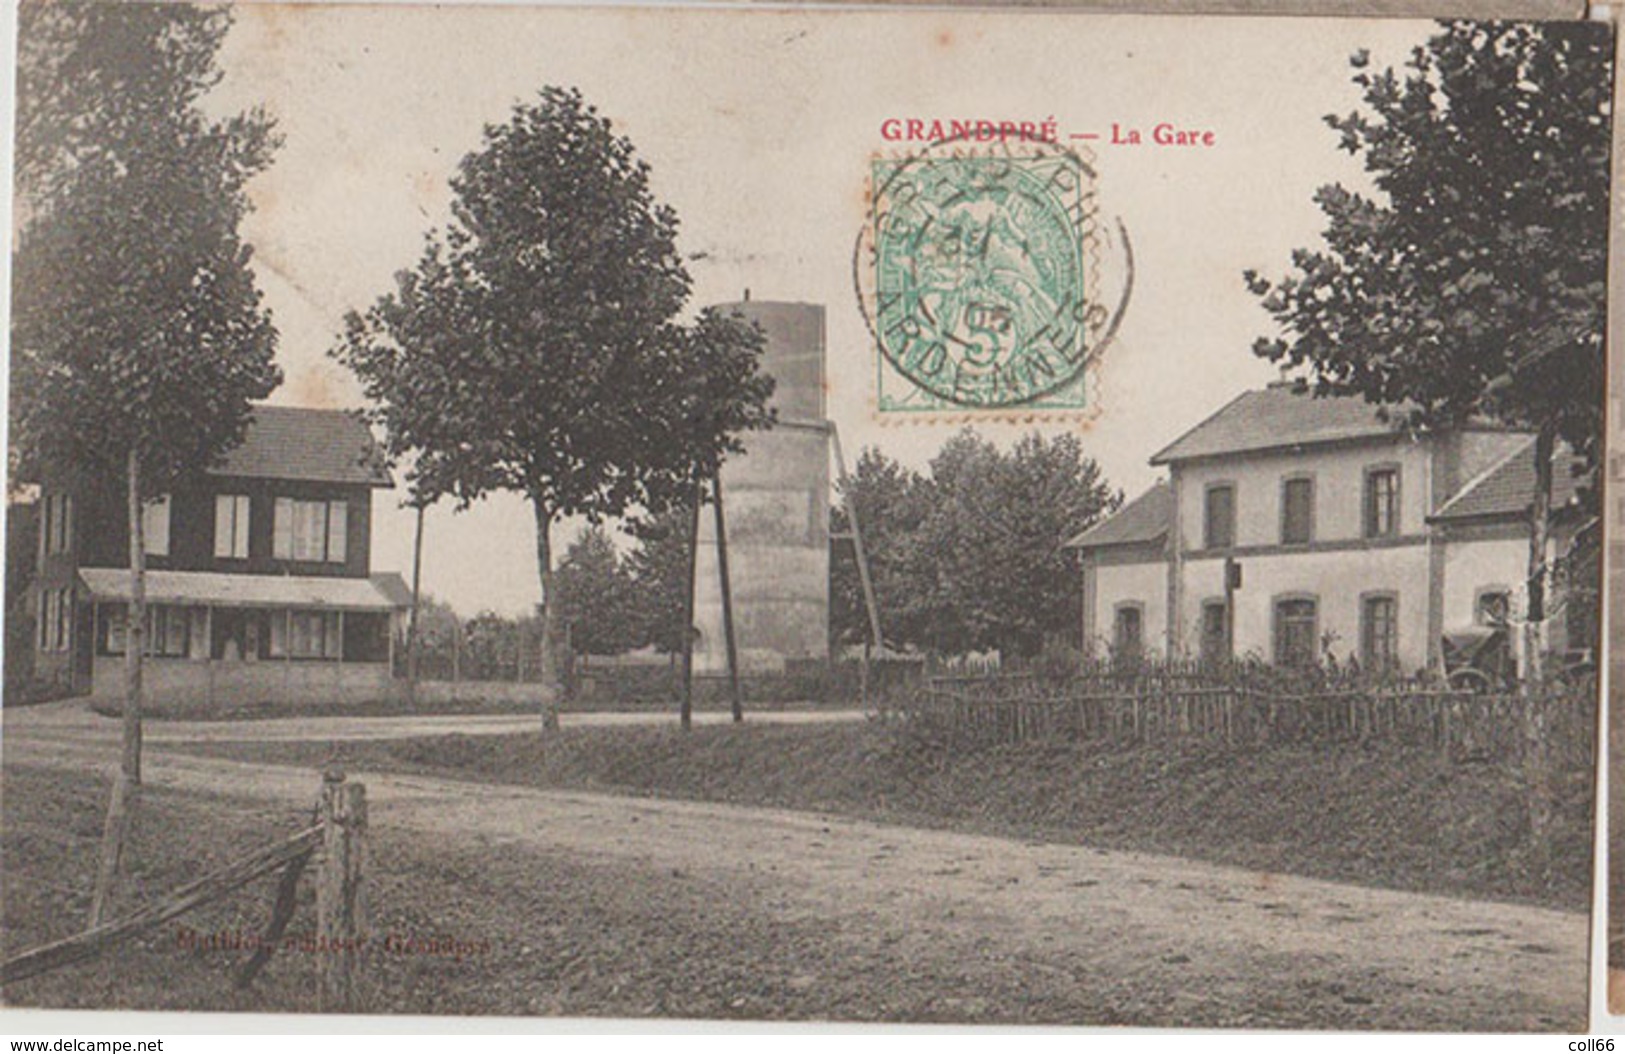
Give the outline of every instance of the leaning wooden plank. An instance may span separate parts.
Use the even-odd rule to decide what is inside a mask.
[[[241,968],[234,981],[236,988],[246,988],[272,956],[294,914],[299,880],[312,855],[307,852],[296,857],[287,864],[279,884],[271,916],[264,936],[248,962]]]
[[[66,939],[26,951],[0,964],[0,984],[10,983],[96,956],[110,946],[160,924],[221,896],[319,846],[323,838],[322,828],[318,825],[177,889],[155,905],[125,919],[107,924]]]

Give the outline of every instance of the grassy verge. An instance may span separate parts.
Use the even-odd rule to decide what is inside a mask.
[[[699,727],[686,735],[673,728],[568,729],[559,735],[455,736],[343,744],[342,751],[355,767],[483,781],[803,809],[929,826],[1172,854],[1268,871],[1302,874],[1391,888],[1520,901],[1582,911],[1589,905],[1591,790],[1589,777],[1579,773],[1562,786],[1549,875],[1531,861],[1520,774],[1494,763],[1453,764],[1428,751],[1389,746],[1331,750],[1279,747],[1236,752],[1214,747],[1125,749],[1091,745],[1039,744],[965,752],[924,745],[884,726],[857,723],[803,726]],[[188,744],[197,753],[268,762],[317,764],[331,755],[327,743]]]
[[[1029,971],[983,953],[973,934],[920,945],[860,914],[835,918],[794,917],[776,909],[782,878],[711,880],[678,870],[585,863],[570,855],[376,830],[371,841],[367,873],[373,932],[360,972],[364,1010],[375,1013],[461,1014],[1008,1023],[1180,1024],[1162,1000],[1134,996],[1079,962],[1074,970]],[[312,1012],[317,979],[313,952],[279,951],[250,990],[234,990],[231,975],[248,954],[219,945],[263,927],[275,881],[267,878],[96,960],[4,987],[4,1004],[34,1007]],[[0,948],[7,954],[73,933],[82,926],[92,880],[106,788],[93,778],[7,764],[0,841],[6,863]],[[149,786],[142,800],[117,915],[308,822],[308,811],[270,808]],[[1278,1009],[1250,1013],[1245,1022],[1291,1028],[1317,1022],[1314,1011],[1283,1002]],[[308,936],[313,914],[308,881],[288,935]]]
[[[313,717],[389,717],[540,714],[539,704],[534,701],[492,698],[410,703],[402,697],[354,702],[266,702],[250,704],[207,703],[181,703],[151,700],[143,707],[143,717],[157,721],[225,722]],[[667,699],[637,700],[566,700],[559,706],[563,713],[635,713],[676,715],[677,703]],[[857,702],[822,703],[815,701],[787,702],[751,702],[750,709],[756,712],[856,708]],[[721,698],[696,698],[693,709],[697,712],[728,712],[731,702]],[[109,699],[90,704],[93,711],[103,717],[117,718],[123,713],[120,701]]]

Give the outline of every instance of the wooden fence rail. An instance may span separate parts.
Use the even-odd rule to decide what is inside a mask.
[[[93,958],[176,917],[228,895],[256,879],[283,868],[267,929],[252,958],[235,974],[236,987],[246,986],[267,962],[295,911],[299,878],[314,855],[319,861],[316,878],[317,940],[320,951],[317,1008],[324,1011],[357,1010],[356,972],[366,926],[364,876],[367,815],[364,786],[346,782],[342,771],[324,770],[318,823],[172,891],[161,900],[121,920],[95,926],[79,934],[19,953],[0,964],[0,986]]]
[[[1561,719],[1562,731],[1585,740],[1591,707],[1584,706],[1584,691],[1523,695],[1485,695],[1439,690],[1351,689],[1302,693],[1269,692],[1241,686],[1135,685],[1133,690],[1114,690],[1097,680],[1075,690],[1045,685],[1032,678],[971,679],[937,678],[902,709],[906,718],[949,737],[984,742],[1010,743],[1049,738],[1150,744],[1202,740],[1233,744],[1296,743],[1317,744],[1386,741],[1431,747],[1451,756],[1493,756],[1515,761],[1527,746],[1525,717],[1530,706],[1542,706]]]
[[[0,964],[0,983],[10,983],[99,955],[113,945],[138,935],[237,889],[251,881],[310,853],[323,842],[324,827],[316,825],[177,889],[157,903],[124,919],[101,925],[76,935],[20,953]]]

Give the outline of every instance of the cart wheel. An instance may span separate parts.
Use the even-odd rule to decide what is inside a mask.
[[[1491,684],[1490,678],[1483,671],[1469,667],[1454,671],[1449,675],[1448,680],[1449,687],[1454,690],[1482,694],[1486,693],[1490,690]]]

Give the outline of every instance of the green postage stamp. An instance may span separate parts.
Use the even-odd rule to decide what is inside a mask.
[[[860,255],[859,293],[876,342],[877,408],[885,414],[936,414],[972,411],[1079,411],[1087,409],[1087,368],[1108,321],[1108,312],[1096,296],[1098,261],[1093,173],[1082,157],[1053,143],[1024,141],[992,146],[950,140],[933,143],[912,156],[871,160],[871,209]]]

